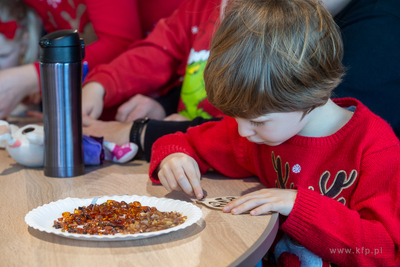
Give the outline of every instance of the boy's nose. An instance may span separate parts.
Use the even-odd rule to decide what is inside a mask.
[[[238,132],[240,136],[245,137],[249,137],[254,135],[255,133],[251,128],[243,123],[239,123],[238,121]]]

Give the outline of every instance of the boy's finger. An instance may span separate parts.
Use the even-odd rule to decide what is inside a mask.
[[[176,182],[177,182],[182,190],[187,194],[191,196],[193,196],[193,189],[182,167],[178,167],[180,168],[176,168],[172,169],[173,174],[174,174]]]
[[[184,170],[193,190],[195,195],[197,199],[202,199],[203,197],[203,191],[200,184],[200,175],[197,174],[195,166],[188,165],[184,165]]]
[[[265,208],[268,208],[275,207],[275,202],[267,199],[256,198],[252,198],[233,208],[231,211],[232,214],[240,214],[247,211],[255,209],[260,209],[260,206],[266,205]],[[251,213],[253,215],[257,215],[263,213],[263,208],[262,209],[255,212]],[[266,209],[264,212],[268,212],[271,211],[270,209]]]
[[[277,204],[274,202],[268,202],[270,203],[266,203],[263,205],[259,206],[251,211],[250,214],[253,215],[258,215],[265,214],[270,212],[277,211],[279,212],[279,208]]]
[[[234,209],[236,209],[241,212],[243,212],[242,210],[244,206],[240,207],[242,205],[245,203],[246,203],[253,199],[253,198],[257,199],[259,199],[249,194],[245,194],[247,195],[242,196],[239,198],[232,201],[227,204],[226,205],[223,209],[224,212],[229,212]],[[237,214],[236,212],[235,214]]]
[[[168,183],[163,173],[162,172],[161,170],[158,174],[158,176],[159,180],[164,187],[167,191],[172,191],[172,189],[170,188]]]
[[[265,199],[255,198],[251,198],[253,199],[249,199],[243,203],[234,208],[232,211],[233,214],[239,214],[253,209],[260,206],[261,205],[265,204]]]
[[[170,190],[171,191],[175,190],[176,191],[180,191],[182,190],[180,186],[176,180],[174,172],[167,166],[165,166],[161,169],[165,172],[163,172],[166,182],[167,183]]]
[[[223,209],[224,212],[229,212],[234,208],[242,204],[248,200],[248,198],[246,194],[245,196],[241,196],[240,198],[234,200],[227,203]]]

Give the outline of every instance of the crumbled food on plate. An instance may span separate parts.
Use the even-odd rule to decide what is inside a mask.
[[[99,235],[113,235],[118,233],[125,234],[133,234],[158,231],[170,228],[184,223],[187,217],[175,211],[167,212],[158,211],[156,207],[142,206],[140,202],[136,201],[129,204],[123,201],[119,202],[113,200],[109,200],[101,204],[91,204],[87,206],[78,207],[73,213],[67,212],[62,213],[62,217],[54,221],[53,227],[64,232],[80,234]]]

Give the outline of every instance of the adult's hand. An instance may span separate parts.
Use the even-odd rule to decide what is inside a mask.
[[[21,66],[5,69],[0,71],[0,118],[6,118],[11,112],[26,96],[40,92],[39,91],[39,86],[37,73],[35,68],[33,64],[29,64]]]
[[[105,140],[115,143],[120,146],[126,144],[130,142],[129,137],[130,132],[133,123],[125,123],[113,121],[108,121],[106,122],[94,119],[88,116],[83,116],[82,118],[83,130],[83,134],[91,136],[100,137],[104,137],[104,141]]]
[[[147,117],[151,119],[162,120],[166,116],[164,108],[157,101],[152,98],[140,94],[136,94],[138,95],[133,96],[130,100],[121,105],[118,109],[116,117],[116,120],[122,122],[131,122],[137,119]]]
[[[95,82],[89,82],[89,83],[85,85],[82,89],[82,115],[90,116],[91,117],[95,119],[99,118],[103,110],[103,100],[105,92],[105,90],[103,86],[99,83]]]

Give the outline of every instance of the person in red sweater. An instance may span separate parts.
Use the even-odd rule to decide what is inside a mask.
[[[99,118],[105,108],[110,108],[123,103],[133,96],[140,94],[153,97],[162,95],[171,88],[182,83],[183,76],[182,95],[178,111],[188,119],[192,119],[198,116],[209,117],[221,114],[205,102],[203,109],[197,107],[206,97],[202,75],[209,51],[210,41],[217,22],[220,20],[221,11],[226,1],[195,0],[193,1],[186,1],[169,17],[161,20],[148,37],[134,44],[125,52],[108,64],[98,66],[88,74],[82,92],[82,111],[84,115],[88,115],[94,118]],[[157,118],[165,116],[157,114]],[[120,118],[120,121],[125,121],[125,118]]]
[[[0,79],[1,81],[4,74],[7,77],[9,70],[16,67],[24,69],[23,65],[34,63],[38,58],[38,45],[41,28],[39,20],[34,10],[33,10],[22,1],[0,0]],[[21,105],[14,109],[13,115],[17,115],[22,110],[26,110],[28,107]],[[0,86],[0,93],[3,87],[8,87],[7,83],[3,81]]]
[[[167,1],[154,0],[144,1],[140,4],[135,0],[122,0],[117,3],[105,0],[22,0],[37,12],[42,21],[45,31],[49,33],[63,29],[77,29],[84,40],[86,45],[86,52],[85,61],[88,65],[89,70],[102,63],[107,63],[127,49],[130,44],[137,40],[144,38],[147,33],[152,30],[153,25],[162,17],[170,15],[178,6],[182,0]],[[0,93],[2,97],[0,101],[0,118],[6,117],[11,111],[25,96],[39,94],[40,88],[39,63],[9,69],[0,73]],[[153,8],[158,7],[152,10],[140,10],[140,8]]]
[[[34,62],[38,57],[38,48],[40,25],[34,11],[23,2],[18,1],[0,0],[0,70],[2,70],[13,67]]]
[[[216,24],[220,20],[223,9],[227,1],[194,0],[184,2],[169,18],[161,19],[150,35],[146,39],[136,42],[125,52],[108,64],[101,64],[88,74],[82,92],[82,113],[98,119],[104,108],[110,108],[123,104],[118,109],[117,120],[130,122],[126,124],[120,124],[116,122],[104,122],[91,120],[88,117],[84,118],[84,132],[93,135],[100,135],[106,138],[111,138],[117,143],[125,143],[125,139],[130,140],[139,146],[139,152],[137,158],[143,158],[150,160],[152,144],[158,137],[199,124],[205,121],[218,119],[223,116],[221,112],[208,103],[204,86],[203,73],[209,52],[210,43]],[[163,106],[149,96],[158,96],[168,90],[167,99],[162,99],[172,108],[167,113]],[[169,94],[177,91],[169,89],[182,85],[179,102],[169,101]],[[184,121],[160,121],[167,115],[178,112],[167,119]],[[143,117],[149,117],[153,120],[148,121]],[[133,126],[131,122],[138,119]],[[118,129],[123,128],[122,134]],[[124,102],[134,95],[129,101]],[[120,136],[114,139],[116,135]]]
[[[400,266],[400,213],[398,192],[400,192],[400,143],[389,124],[373,113],[358,100],[347,98],[331,100],[332,90],[339,85],[345,71],[341,62],[343,46],[339,30],[328,11],[317,0],[235,0],[228,5],[226,16],[216,32],[211,45],[210,54],[204,73],[205,86],[210,103],[227,115],[222,121],[205,123],[197,127],[188,128],[187,133],[171,134],[160,138],[154,143],[149,173],[152,182],[160,183],[168,190],[182,190],[193,197],[202,198],[201,175],[211,169],[231,178],[242,178],[256,175],[267,188],[244,195],[228,204],[223,211],[238,215],[248,210],[252,216],[278,211],[281,215],[280,234],[269,254],[268,264],[283,266]]]

